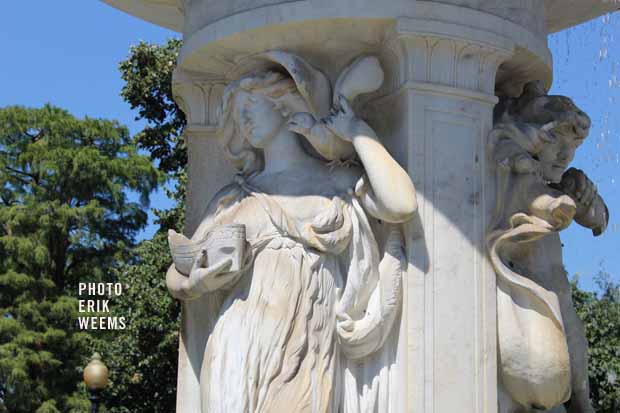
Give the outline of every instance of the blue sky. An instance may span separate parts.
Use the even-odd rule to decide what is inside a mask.
[[[78,117],[87,116],[116,119],[128,126],[133,133],[139,131],[142,125],[134,120],[135,115],[119,95],[122,85],[117,66],[127,55],[130,46],[141,40],[160,43],[177,34],[131,17],[95,0],[51,1],[20,0],[4,2],[0,16],[0,49],[3,58],[0,67],[0,107],[15,104],[37,107],[49,102],[66,109]],[[550,37],[550,45],[555,58],[555,80],[552,93],[568,95],[592,117],[594,125],[590,137],[578,152],[574,165],[586,171],[607,201],[612,216],[608,232],[594,239],[590,232],[574,224],[562,234],[566,266],[570,275],[579,273],[581,286],[594,290],[592,275],[603,269],[620,279],[620,144],[620,14],[607,18],[602,18]],[[152,197],[152,207],[166,208],[171,203],[159,192]],[[156,229],[151,224],[141,236],[148,239]]]
[[[88,116],[115,119],[128,126],[132,134],[141,130],[143,123],[135,121],[136,113],[119,97],[123,84],[118,69],[119,62],[127,57],[130,46],[143,40],[160,44],[177,34],[132,17],[95,0],[52,1],[38,0],[20,0],[3,3],[0,15],[0,49],[2,56],[0,67],[0,107],[14,104],[37,107],[49,102],[68,110],[77,117]],[[151,206],[162,209],[173,205],[160,190],[151,197]],[[140,237],[150,238],[157,228],[151,224]]]
[[[570,275],[579,274],[581,285],[589,289],[595,288],[592,276],[600,270],[609,272],[616,280],[620,280],[620,99],[620,14],[616,13],[587,23],[552,36],[549,45],[554,55],[554,83],[551,93],[567,95],[592,118],[593,124],[589,137],[578,151],[573,166],[584,170],[595,183],[608,205],[611,217],[607,232],[594,239],[589,231],[575,224],[562,233],[565,266]]]

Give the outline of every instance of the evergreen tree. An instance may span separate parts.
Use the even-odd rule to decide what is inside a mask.
[[[119,261],[128,259],[137,234],[148,222],[145,210],[150,192],[158,185],[159,174],[147,157],[138,154],[126,128],[113,121],[89,118],[77,119],[64,110],[46,104],[43,108],[6,107],[0,110],[0,384],[4,395],[0,406],[11,413],[47,413],[81,411],[89,404],[78,390],[82,369],[98,341],[90,333],[79,330],[77,325],[78,309],[78,282],[113,281],[111,270]],[[128,197],[128,190],[139,194],[140,202],[132,202]]]
[[[174,191],[167,194],[178,202],[170,211],[155,211],[161,228],[152,239],[143,241],[134,251],[135,260],[122,266],[116,271],[118,280],[127,286],[122,296],[114,302],[113,312],[119,317],[128,317],[127,329],[117,332],[115,340],[105,344],[101,351],[106,353],[106,362],[110,369],[112,385],[109,390],[106,405],[112,413],[167,413],[175,411],[176,399],[176,378],[178,354],[180,304],[169,295],[166,287],[165,274],[171,262],[166,229],[171,228],[181,232],[183,223],[184,182],[180,182]]]
[[[165,283],[165,273],[172,261],[167,241],[167,229],[182,231],[185,200],[187,152],[181,135],[185,122],[185,117],[172,98],[171,80],[180,44],[179,40],[172,39],[162,46],[142,42],[131,49],[128,58],[119,65],[122,77],[126,83],[122,91],[122,96],[138,114],[137,120],[147,120],[146,128],[136,135],[137,145],[150,153],[152,159],[174,185],[174,189],[167,192],[169,197],[175,201],[175,206],[169,210],[154,210],[160,229],[152,239],[143,241],[135,250],[132,256],[116,272],[118,279],[127,287],[123,295],[114,301],[113,310],[117,316],[128,316],[127,330],[117,332],[115,339],[107,343],[100,351],[105,357],[105,362],[109,366],[112,384],[107,392],[106,406],[112,413],[166,413],[174,411],[176,403],[176,374],[177,370],[180,305],[168,293]]]

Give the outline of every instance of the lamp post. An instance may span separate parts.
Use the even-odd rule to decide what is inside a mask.
[[[89,399],[91,402],[91,413],[97,413],[99,409],[100,397],[101,392],[108,386],[108,369],[102,361],[99,353],[94,353],[89,363],[84,370],[83,378],[89,392]]]

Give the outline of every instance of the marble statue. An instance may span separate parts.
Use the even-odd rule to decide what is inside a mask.
[[[493,229],[488,238],[490,259],[497,275],[498,369],[501,413],[544,411],[548,410],[587,413],[594,412],[589,399],[587,368],[587,344],[583,327],[574,310],[567,275],[562,263],[562,245],[558,233],[574,221],[600,235],[605,230],[609,217],[608,211],[595,186],[583,171],[573,168],[567,169],[574,156],[575,151],[588,135],[591,120],[568,97],[548,96],[540,82],[530,82],[519,98],[502,99],[495,110],[495,124],[490,136],[491,150],[497,166],[497,207]]]
[[[184,38],[172,79],[172,94],[188,120],[183,135],[188,149],[186,227],[191,239],[172,233],[169,238],[175,261],[167,276],[171,292],[182,300],[176,413],[296,411],[419,413],[498,413],[538,410],[592,412],[587,395],[585,341],[570,300],[558,233],[574,220],[600,234],[606,227],[606,206],[584,173],[567,167],[575,147],[587,133],[589,121],[568,99],[546,96],[558,66],[548,46],[549,35],[618,10],[617,1],[569,0],[102,0],[120,10],[176,32]]]
[[[167,285],[172,295],[187,304],[209,309],[205,316],[191,322],[185,333],[199,338],[188,355],[194,370],[199,369],[200,405],[184,407],[189,411],[208,413],[253,412],[343,412],[350,413],[394,411],[393,370],[396,360],[397,328],[402,299],[402,278],[408,262],[403,248],[402,223],[409,221],[417,209],[416,193],[409,175],[389,154],[372,128],[355,114],[351,103],[358,95],[376,90],[383,81],[383,72],[376,57],[362,56],[346,67],[332,91],[327,76],[299,57],[279,50],[254,56],[270,67],[244,75],[225,88],[219,113],[219,143],[238,172],[232,183],[224,188],[208,203],[201,223],[190,240],[171,231],[170,242],[175,262],[167,272]]]

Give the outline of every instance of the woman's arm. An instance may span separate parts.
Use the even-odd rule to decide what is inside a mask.
[[[372,128],[356,116],[349,104],[344,97],[340,96],[332,114],[323,120],[328,128],[340,137],[352,143],[364,167],[369,182],[369,188],[362,194],[361,198],[370,213],[382,220],[393,223],[405,222],[412,218],[417,208],[415,188],[408,174],[391,156],[379,140]]]
[[[309,113],[296,113],[291,118],[288,123],[289,130],[304,136],[311,145],[316,150],[324,157],[329,160],[347,160],[355,156],[355,150],[351,142],[342,139],[334,135],[332,131],[322,122],[318,121]]]
[[[171,295],[178,300],[185,301],[193,300],[198,298],[203,294],[192,290],[189,285],[189,278],[183,275],[177,271],[173,263],[169,268],[166,275],[166,285]]]

